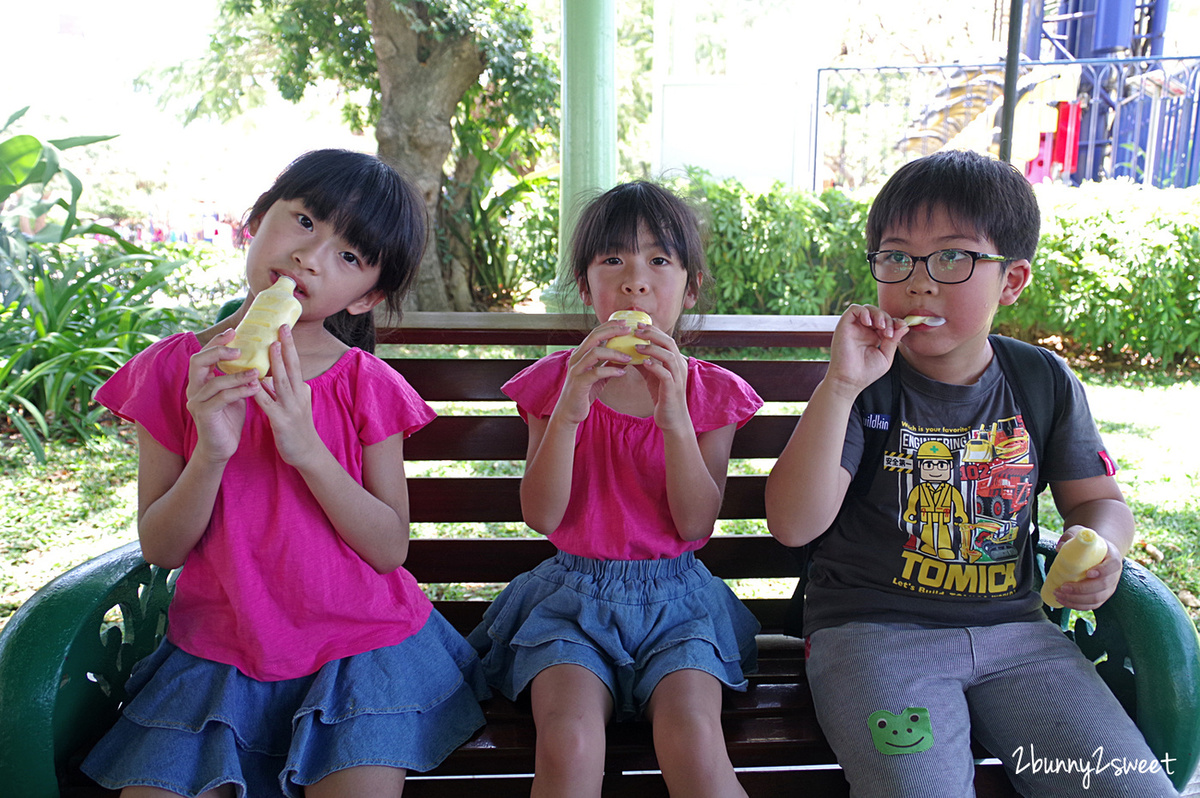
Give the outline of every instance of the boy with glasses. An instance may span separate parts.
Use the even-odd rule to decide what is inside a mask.
[[[1089,526],[1108,542],[1108,556],[1079,582],[1066,584],[1055,595],[1069,608],[1092,610],[1114,593],[1135,528],[1079,383],[1060,359],[1031,354],[1027,345],[988,336],[997,307],[1015,303],[1030,279],[1041,219],[1031,186],[1015,168],[975,153],[941,152],[902,166],[880,191],[867,218],[868,262],[878,285],[878,306],[850,306],[836,327],[828,369],[767,481],[766,512],[771,533],[788,546],[814,546],[803,612],[810,651],[807,669],[818,717],[856,796],[973,796],[972,734],[1000,760],[1023,795],[1167,796],[1176,794],[1153,753],[1090,663],[1044,614],[1034,579],[1036,567],[1031,537],[1037,488],[1048,483],[1065,524],[1064,540]],[[1141,773],[1112,763],[1142,763]],[[1007,354],[1024,346],[1024,357]]]

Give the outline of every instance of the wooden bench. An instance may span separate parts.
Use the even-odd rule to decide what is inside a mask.
[[[19,610],[0,636],[0,790],[5,796],[106,795],[76,770],[82,754],[114,720],[132,663],[154,648],[164,631],[172,581],[168,574],[145,565],[134,543],[86,563],[51,582]],[[1096,615],[1096,627],[1062,621],[1064,628],[1093,660],[1160,756],[1172,756],[1176,785],[1183,785],[1200,753],[1200,648],[1195,629],[1173,594],[1149,572],[1127,561],[1121,589]],[[802,642],[782,635],[787,598],[752,598],[745,601],[762,623],[759,670],[746,693],[727,693],[723,721],[733,764],[751,795],[791,794],[842,796],[848,794],[844,780],[816,722],[804,673]],[[498,386],[531,361],[502,355],[473,360],[454,357],[390,361],[430,403],[504,402],[505,416],[451,408],[406,443],[406,459],[417,472],[423,461],[522,461],[527,432]],[[712,347],[809,350],[829,342],[834,321],[832,317],[709,317],[694,343],[705,356],[743,375],[769,403],[805,401],[821,378],[827,364],[819,360],[769,360],[762,356],[728,362]],[[527,702],[487,702],[487,726],[431,774],[409,774],[405,796],[528,795],[535,736]],[[432,344],[542,347],[577,344],[586,322],[574,317],[517,314],[408,314],[403,327],[381,329],[381,344]],[[554,551],[545,538],[414,538],[407,565],[422,584],[504,583]],[[510,476],[415,476],[409,480],[413,523],[519,522],[519,462]],[[764,534],[718,535],[699,554],[714,573],[728,579],[795,579],[795,560],[783,546]],[[604,795],[658,796],[667,794],[656,766],[647,723],[617,724],[610,728]],[[793,429],[796,415],[765,409],[735,436],[733,459],[768,459],[776,457]],[[730,475],[721,515],[723,519],[762,519],[764,476]],[[1003,770],[980,748],[975,782],[980,795],[1014,795]],[[434,603],[464,635],[479,622],[485,601],[440,599]]]

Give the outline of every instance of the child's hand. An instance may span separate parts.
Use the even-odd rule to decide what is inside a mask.
[[[245,399],[263,392],[256,369],[229,375],[215,373],[221,362],[238,357],[239,350],[226,345],[234,338],[234,329],[229,329],[217,335],[189,360],[186,406],[196,425],[198,440],[193,457],[207,458],[213,462],[226,463],[237,449],[245,419]]]
[[[908,332],[908,327],[899,324],[888,314],[877,307],[868,305],[851,305],[839,319],[834,333],[826,382],[842,385],[856,396],[861,391],[887,372],[892,363],[898,343]]]
[[[1102,605],[1116,591],[1122,571],[1123,558],[1118,548],[1108,539],[1104,537],[1108,550],[1105,559],[1087,572],[1083,580],[1065,583],[1054,592],[1057,599],[1066,607],[1078,610],[1092,610]],[[1082,527],[1077,524],[1065,530],[1057,545],[1058,550],[1067,541],[1075,536]]]
[[[679,352],[677,342],[668,334],[652,326],[645,326],[636,331],[636,337],[646,340],[646,347],[638,346],[638,351],[647,358],[642,365],[646,383],[655,407],[654,416],[656,425],[663,431],[680,428],[691,429],[691,421],[687,406],[687,388],[688,360]]]
[[[325,454],[327,449],[315,429],[312,413],[311,389],[304,380],[290,325],[283,325],[279,331],[279,341],[271,344],[269,348],[272,375],[264,386],[264,390],[255,395],[255,400],[266,415],[271,425],[277,449],[282,459],[290,465],[299,467],[309,458],[317,454]]]
[[[589,414],[591,405],[608,379],[623,376],[627,365],[631,358],[627,355],[605,347],[604,343],[613,338],[630,332],[629,325],[623,320],[603,322],[593,329],[570,357],[563,388],[552,415],[563,421],[576,425],[581,424]]]

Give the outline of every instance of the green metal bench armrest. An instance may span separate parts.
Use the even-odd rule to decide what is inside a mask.
[[[135,542],[101,556],[58,576],[22,605],[0,634],[0,782],[8,794],[37,798],[59,796],[59,775],[66,771],[70,756],[90,747],[115,721],[124,693],[124,686],[133,664],[155,648],[166,630],[166,611],[174,585],[167,572],[146,565]]]
[[[1173,592],[1151,572],[1128,559],[1124,562],[1120,585],[1112,597],[1094,612],[1094,625],[1072,612],[1048,609],[1048,614],[1096,665],[1098,671],[1137,724],[1152,751],[1162,760],[1167,756],[1171,778],[1177,789],[1183,789],[1200,758],[1200,643],[1195,626]],[[1039,542],[1039,551],[1047,565],[1053,560],[1055,540]]]

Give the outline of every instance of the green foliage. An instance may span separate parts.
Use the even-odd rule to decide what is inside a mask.
[[[371,24],[364,0],[223,0],[207,57],[200,62],[173,67],[161,75],[171,87],[163,92],[166,98],[188,100],[187,122],[208,115],[225,121],[263,102],[267,84],[272,82],[281,97],[295,102],[322,79],[337,82],[344,92],[343,117],[352,131],[361,132],[376,123],[380,109],[380,85]],[[429,58],[445,40],[471,35],[481,51],[486,74],[482,82],[489,103],[528,124],[532,118],[551,114],[557,103],[558,76],[555,64],[530,48],[532,34],[525,5],[497,0],[430,0],[410,0],[396,3],[420,38],[421,60]]]
[[[648,144],[653,136],[649,129],[651,120],[654,89],[653,81],[654,69],[654,0],[620,0],[617,11],[617,50],[616,65],[618,170],[620,174],[632,178],[648,179],[651,175]]]
[[[1043,212],[1043,228],[1032,283],[1015,306],[1003,309],[998,318],[1008,332],[1030,339],[1063,336],[1104,358],[1151,366],[1172,366],[1200,354],[1200,189],[1145,190],[1127,182],[1115,180],[1078,187],[1039,186],[1038,193]]]
[[[536,189],[525,196],[520,206],[515,208],[506,229],[514,256],[525,267],[527,279],[534,285],[543,287],[551,285],[557,278],[559,270],[558,253],[559,214],[560,208],[558,179],[552,179],[539,184]]]
[[[866,206],[832,189],[819,196],[777,185],[769,193],[753,194],[734,179],[720,180],[694,169],[681,193],[689,187],[696,196],[707,226],[707,256],[714,275],[713,312],[732,314],[838,315],[850,301],[863,301],[863,286],[856,284],[865,268],[856,268],[865,250],[864,234]]]
[[[442,124],[453,127],[455,149],[445,164],[399,164],[408,170],[449,170],[438,211],[440,249],[464,261],[477,306],[510,306],[523,293],[520,264],[512,257],[503,231],[511,222],[513,207],[538,179],[529,176],[545,153],[553,153],[557,141],[559,81],[557,63],[534,45],[534,32],[524,3],[499,0],[398,0],[392,5],[403,14],[416,38],[414,62],[429,67],[430,82],[416,90],[426,93],[419,111],[406,111],[407,138],[423,141],[415,150],[433,150],[433,160],[443,157],[430,142],[438,138],[428,132]],[[299,101],[308,88],[323,80],[337,82],[344,94],[343,115],[350,129],[358,133],[379,121],[382,99],[372,22],[364,0],[223,0],[209,55],[203,62],[169,70],[170,99],[189,98],[188,121],[207,114],[225,120],[262,101],[264,84],[269,80],[286,100]],[[447,95],[436,75],[456,59],[481,77],[460,97]],[[454,119],[437,119],[440,109],[456,106]]]
[[[43,439],[68,431],[83,437],[93,433],[103,411],[91,403],[92,392],[122,363],[167,330],[176,329],[183,313],[154,306],[152,299],[178,265],[121,240],[112,229],[78,219],[77,206],[83,184],[59,164],[60,151],[107,138],[93,136],[45,143],[23,134],[0,142],[0,199],[7,199],[23,187],[35,188],[36,200],[17,202],[0,216],[0,405],[8,425],[16,429],[39,460],[45,460]],[[71,188],[70,199],[53,197],[52,180],[61,173]],[[107,235],[107,245],[94,239]],[[10,125],[25,111],[8,120]]]
[[[1116,361],[1144,372],[1171,371],[1200,357],[1200,189],[1146,189],[1117,180],[1075,187],[1043,185],[1036,188],[1043,213],[1042,234],[1031,283],[1015,306],[1000,308],[996,321],[1001,331],[1034,342],[1057,336],[1086,350],[1097,361]],[[707,256],[714,275],[711,312],[731,314],[840,314],[848,302],[875,302],[876,290],[865,263],[865,222],[871,199],[830,189],[818,195],[777,185],[765,193],[753,193],[734,179],[720,180],[695,169],[671,186],[696,204],[705,228]],[[549,216],[532,209],[534,202],[544,206],[552,183],[527,196],[515,211],[525,222],[521,229],[510,230],[510,249],[526,267],[528,279],[545,288],[553,282],[556,245]]]
[[[539,148],[534,141],[536,134],[519,123],[497,128],[474,119],[460,118],[456,126],[460,157],[465,155],[467,166],[474,165],[465,181],[447,181],[445,189],[448,201],[445,207],[454,209],[449,219],[444,219],[443,234],[455,237],[458,244],[455,250],[467,264],[474,301],[480,306],[488,308],[509,308],[527,296],[534,286],[526,277],[530,270],[516,245],[523,238],[515,233],[528,213],[521,210],[532,207],[525,199],[551,180],[545,172],[529,172]]]

